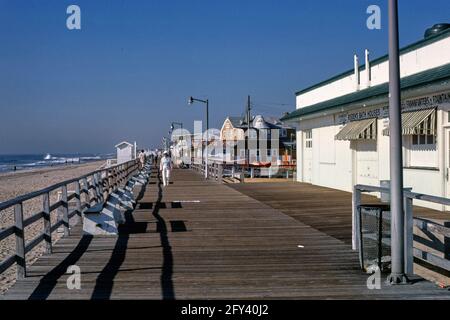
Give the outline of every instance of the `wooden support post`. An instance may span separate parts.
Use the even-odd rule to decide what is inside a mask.
[[[414,263],[413,254],[414,256],[413,247],[413,230],[414,226],[413,211],[413,199],[408,197],[404,197],[405,224],[404,226],[405,230],[405,237],[404,242],[405,240],[404,248],[405,246],[404,256],[404,261],[405,269],[404,273],[407,275],[414,275],[413,269]]]
[[[52,252],[52,245],[51,226],[50,205],[50,198],[49,193],[45,193],[43,196],[43,210],[44,218],[43,216],[44,222],[44,232],[43,230],[45,245],[45,250],[47,254],[53,253]]]
[[[17,279],[21,279],[25,278],[26,274],[25,246],[24,230],[23,219],[23,203],[19,203],[14,206],[15,230],[16,252],[17,274]]]
[[[62,216],[64,232],[64,236],[68,236],[70,235],[69,224],[68,208],[67,193],[67,185],[63,185],[61,189],[62,193],[61,199],[62,203]]]
[[[96,174],[98,175],[98,184],[99,188],[100,196],[101,201],[103,202],[105,201],[105,197],[103,185],[104,182],[103,177],[103,173],[101,172]]]
[[[356,188],[356,186],[353,187],[352,200],[352,248],[353,250],[357,250],[359,249],[360,235],[360,222],[358,208],[360,204],[361,200],[361,191]]]
[[[94,182],[94,187],[96,195],[96,203],[98,203],[102,201],[101,193],[100,192],[99,183],[98,174],[94,174],[93,176]]]
[[[91,204],[91,199],[90,197],[89,186],[87,178],[83,178],[83,183],[85,190],[86,188],[85,199],[85,205],[86,203],[89,207]]]
[[[75,199],[76,205],[76,210],[79,212],[77,213],[80,217],[81,215],[81,190],[80,183],[78,180],[75,184],[75,188],[76,200]]]
[[[218,182],[221,183],[224,181],[222,179],[223,175],[223,164],[218,164]]]

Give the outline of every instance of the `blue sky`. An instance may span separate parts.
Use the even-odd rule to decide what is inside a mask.
[[[344,0],[340,1],[257,0],[171,0],[127,0],[45,0],[0,0],[0,153],[91,152],[112,152],[114,144],[122,140],[138,141],[143,146],[159,146],[172,121],[183,122],[190,130],[194,120],[204,119],[203,105],[187,106],[187,97],[210,98],[210,126],[220,127],[226,115],[241,115],[248,93],[252,96],[256,113],[278,115],[295,108],[295,91],[352,68],[354,52],[359,54],[362,62],[364,49],[369,48],[372,59],[387,53],[387,1]],[[449,22],[450,0],[399,0],[401,46],[421,39],[426,28],[438,22]],[[81,7],[82,30],[69,31],[66,27],[66,7],[74,3]],[[377,3],[382,9],[382,30],[366,29],[366,7]]]

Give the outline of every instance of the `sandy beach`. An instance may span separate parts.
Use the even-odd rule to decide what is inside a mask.
[[[96,161],[91,163],[76,165],[71,165],[4,173],[0,174],[0,202],[5,201],[30,192],[39,190],[60,182],[80,176],[99,169],[105,162],[103,161]],[[14,282],[16,273],[15,266],[0,275],[0,294],[4,293]],[[14,253],[15,249],[15,241],[14,237],[10,237],[0,242],[0,261]],[[42,201],[39,197],[24,203],[24,218],[42,210]],[[28,241],[32,239],[42,232],[44,224],[40,221],[31,225],[25,229],[25,234]],[[4,211],[0,211],[0,229],[10,226],[14,223],[13,211],[9,209]],[[33,263],[43,252],[43,246],[38,246],[27,255],[27,263]],[[57,192],[50,195],[52,203],[57,200]],[[60,234],[55,231],[53,240],[56,241],[60,238]],[[52,223],[56,223],[57,213],[52,213]],[[73,223],[77,222],[74,219]]]

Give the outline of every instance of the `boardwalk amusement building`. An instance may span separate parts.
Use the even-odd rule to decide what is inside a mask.
[[[388,55],[370,61],[368,50],[365,50],[365,65],[360,66],[356,54],[354,58],[354,69],[348,71],[296,93],[296,109],[281,120],[293,122],[298,126],[297,137],[297,160],[298,166],[297,180],[342,190],[351,191],[354,184],[361,184],[379,186],[381,181],[389,179],[388,63]],[[423,39],[405,47],[400,52],[402,103],[402,119],[404,174],[404,185],[416,191],[443,197],[450,197],[450,41],[450,24],[441,24],[427,30]],[[417,201],[418,205],[430,206],[443,211],[444,206]]]

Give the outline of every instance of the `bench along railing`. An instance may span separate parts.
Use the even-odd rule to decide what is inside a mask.
[[[17,265],[17,278],[20,279],[26,277],[26,254],[43,242],[45,243],[45,253],[52,253],[52,235],[58,228],[63,227],[64,231],[64,236],[68,236],[70,233],[69,223],[71,218],[76,215],[81,216],[84,211],[94,205],[105,201],[110,194],[115,191],[127,181],[129,177],[139,169],[138,161],[133,160],[128,162],[108,168],[98,170],[83,176],[65,181],[35,192],[29,193],[7,201],[0,203],[0,214],[4,211],[13,208],[14,218],[14,225],[5,228],[0,230],[0,242],[11,236],[15,235],[15,254],[9,256],[0,261],[0,274],[4,272],[16,263]],[[42,198],[42,211],[38,212],[34,212],[24,220],[24,202],[35,199],[40,197]],[[43,228],[42,232],[27,242],[26,239],[25,228],[43,219]],[[55,223],[51,225],[51,213],[56,210],[60,211],[62,217]],[[50,199],[51,192],[60,191],[61,195],[60,199],[51,205]],[[75,203],[75,208],[69,212],[69,202],[73,200]],[[74,185],[74,191],[69,193],[68,188],[69,185]]]
[[[449,248],[444,246],[449,244],[444,240],[440,247],[443,251],[442,256],[438,256],[435,248],[440,246],[433,246],[431,242],[427,245],[432,250],[428,250],[423,247],[420,248],[414,247],[414,227],[421,231],[430,232],[434,234],[433,238],[438,235],[437,239],[450,237],[450,227],[440,225],[430,221],[413,217],[413,200],[420,200],[442,205],[446,206],[450,206],[450,199],[413,192],[409,189],[404,189],[405,232],[405,241],[404,245],[405,251],[405,273],[409,274],[413,274],[414,257],[445,270],[450,271],[450,260],[448,260],[448,254]],[[390,194],[390,188],[362,185],[355,185],[353,190],[352,201],[353,208],[352,227],[352,245],[354,250],[359,250],[361,243],[360,235],[361,227],[360,215],[358,213],[358,208],[361,204],[361,197],[362,193],[371,193]]]

